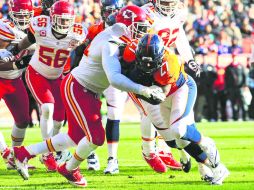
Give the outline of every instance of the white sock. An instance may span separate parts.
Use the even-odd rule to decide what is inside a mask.
[[[26,150],[32,155],[44,154],[50,152],[60,151],[76,146],[76,145],[68,135],[69,134],[63,133],[59,133],[59,134],[40,143],[34,144],[27,146],[26,145]]]
[[[50,103],[44,103],[46,104],[42,104],[41,107],[42,113],[40,121],[40,127],[43,140],[45,140],[53,136],[53,116],[54,108],[54,104]]]
[[[23,142],[25,136],[26,128],[18,128],[14,123],[13,129],[12,127],[12,132],[11,136],[12,140],[12,146],[20,146]]]
[[[171,153],[171,149],[167,144],[162,136],[158,135],[157,138],[157,144],[158,152],[164,151],[162,152],[166,153]]]
[[[141,123],[140,128],[141,126],[142,143],[142,152],[146,155],[148,156],[151,153],[155,153],[155,130],[151,123],[150,119],[146,116],[143,116],[141,119]]]
[[[53,120],[53,136],[57,135],[60,131],[60,130],[63,125],[64,121],[59,121]]]
[[[109,143],[107,144],[108,148],[108,157],[118,158],[117,157],[118,147],[118,143]]]
[[[4,151],[7,147],[3,134],[0,132],[0,153]]]
[[[85,137],[81,139],[74,154],[70,160],[68,162],[67,160],[66,169],[70,171],[77,168],[81,163],[82,161],[88,157],[91,153],[91,152],[97,148],[97,146],[87,140],[87,137]]]

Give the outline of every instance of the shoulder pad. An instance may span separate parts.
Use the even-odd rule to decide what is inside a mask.
[[[15,34],[14,29],[15,29],[13,25],[12,25],[13,23],[7,20],[0,20],[0,39],[7,41],[14,40],[15,40]]]
[[[111,28],[115,35],[120,36],[124,35],[125,36],[129,37],[131,36],[130,32],[127,27],[127,26],[121,23],[117,23],[112,26],[111,27]]]
[[[49,16],[42,15],[40,16],[34,17],[31,21],[29,28],[30,32],[32,32],[34,34],[39,31],[42,30],[46,30],[50,25],[51,27],[50,18]]]
[[[71,37],[80,42],[83,42],[85,39],[88,32],[87,33],[87,28],[82,24],[79,23],[75,23],[72,28],[68,35],[73,36]]]

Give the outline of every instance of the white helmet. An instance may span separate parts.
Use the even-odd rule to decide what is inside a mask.
[[[158,12],[166,16],[170,16],[170,17],[174,16],[174,15],[179,3],[179,0],[152,0],[152,2],[156,8]]]

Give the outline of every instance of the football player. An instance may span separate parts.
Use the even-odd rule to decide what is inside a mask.
[[[11,136],[12,140],[12,146],[20,146],[23,142],[25,135],[26,129],[29,123],[29,105],[28,96],[25,87],[21,78],[22,70],[18,70],[17,66],[18,67],[31,58],[29,57],[22,57],[29,52],[24,50],[21,54],[17,55],[17,60],[11,64],[4,64],[4,62],[0,63],[0,99],[4,99],[6,104],[10,111],[13,117],[15,122],[13,127]],[[28,26],[33,15],[33,6],[31,0],[11,0],[10,3],[10,7],[9,14],[13,22],[5,19],[0,20],[0,59],[2,60],[13,55],[5,49],[10,49],[11,46],[21,40],[25,35],[24,31]],[[15,169],[14,161],[10,158],[7,164],[7,169]],[[9,155],[10,151],[9,149],[5,149],[2,155],[6,159]]]
[[[136,94],[140,94],[148,98],[152,96],[162,101],[164,100],[165,96],[162,92],[160,87],[155,86],[147,87],[133,82],[125,76],[121,74],[121,66],[118,58],[119,50],[118,43],[127,43],[132,38],[138,37],[146,32],[149,25],[146,22],[146,15],[142,9],[136,6],[126,6],[119,11],[116,18],[118,23],[106,29],[96,36],[87,50],[87,55],[82,58],[80,65],[73,70],[67,77],[65,77],[61,86],[61,92],[67,115],[69,125],[67,134],[61,133],[41,143],[24,147],[14,147],[13,151],[18,170],[24,179],[28,179],[29,176],[26,167],[26,161],[38,154],[43,153],[62,150],[74,146],[78,146],[72,158],[68,161],[58,166],[58,172],[62,175],[72,184],[76,186],[87,186],[85,178],[80,174],[79,166],[83,160],[87,158],[89,154],[99,146],[103,145],[105,138],[105,132],[101,122],[100,109],[101,103],[98,96],[111,84],[114,87],[126,91],[134,92]]]
[[[40,106],[42,112],[41,114],[40,125],[43,141],[58,133],[63,123],[65,116],[64,106],[60,97],[60,86],[62,79],[63,68],[71,50],[78,46],[85,38],[86,34],[83,25],[74,23],[75,18],[73,5],[66,1],[60,0],[53,4],[50,10],[50,17],[42,15],[42,16],[35,17],[30,25],[28,34],[23,40],[12,49],[14,55],[21,50],[26,48],[35,43],[36,45],[36,49],[27,69],[26,74],[26,80],[29,88],[35,99]],[[52,153],[43,155],[42,159],[48,171],[56,171],[57,165]]]
[[[193,107],[196,97],[197,89],[194,80],[184,72],[184,65],[179,62],[177,56],[164,49],[164,46],[158,35],[147,34],[140,40],[136,49],[135,68],[128,75],[133,81],[150,86],[151,85],[155,85],[162,86],[167,99],[160,103],[161,116],[162,116],[164,125],[156,126],[157,131],[162,135],[168,145],[173,148],[183,149],[196,159],[196,161],[207,166],[211,171],[213,175],[206,179],[213,184],[222,184],[223,180],[229,175],[229,171],[227,169],[220,161],[219,153],[213,140],[202,135],[196,128],[194,120]],[[158,118],[157,114],[154,114],[154,108],[148,104],[142,103],[150,118],[154,121]]]
[[[119,173],[119,170],[117,156],[117,150],[119,138],[119,125],[125,102],[127,98],[127,93],[119,90],[111,86],[103,92],[106,98],[108,111],[107,118],[108,116],[106,127],[106,136],[108,147],[108,163],[106,168],[104,171],[105,174],[114,174]],[[115,23],[111,18],[115,17],[115,15],[124,5],[123,0],[101,0],[101,13],[102,21],[96,24],[89,27],[88,30],[88,34],[84,43],[80,46],[82,51],[75,51],[74,59],[70,61],[76,64],[71,67],[76,67],[79,63],[83,55],[86,56],[87,52],[86,49],[95,37],[106,28]],[[88,156],[87,161],[88,164],[87,167],[90,170],[99,170],[100,166],[98,157],[94,152]]]
[[[195,62],[192,54],[190,46],[184,31],[183,26],[185,19],[186,15],[186,11],[184,8],[182,3],[178,0],[153,0],[150,2],[142,6],[148,16],[147,18],[152,26],[149,33],[155,33],[159,35],[162,39],[166,48],[169,48],[175,45],[180,55],[186,62],[191,69],[191,71],[195,72],[199,76],[200,68],[199,64]],[[151,122],[149,122],[149,118],[146,118],[144,114],[143,122],[141,122],[142,140],[142,146],[145,160],[148,161],[149,159],[148,165],[156,165],[154,161],[159,159],[155,157],[151,158],[148,153],[153,148],[154,144],[154,138],[153,129],[151,129]],[[169,149],[159,147],[167,147],[164,140],[159,137],[158,142],[159,146],[158,155],[163,162],[170,168],[175,169],[180,169],[181,165],[173,159],[172,155]],[[188,171],[187,168],[190,168],[190,162],[187,155],[180,151],[181,156],[182,167],[185,167],[184,171]]]

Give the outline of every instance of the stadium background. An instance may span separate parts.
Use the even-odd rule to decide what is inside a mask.
[[[190,0],[184,2],[188,5],[189,13],[185,25],[185,29],[191,45],[196,53],[196,58],[199,63],[211,64],[217,68],[216,72],[225,72],[224,68],[226,68],[231,62],[236,62],[244,66],[246,70],[246,77],[248,74],[248,70],[251,68],[249,64],[249,56],[251,52],[251,47],[254,42],[252,41],[254,34],[253,30],[254,26],[254,1],[250,0],[224,0],[220,1],[214,0],[210,0],[206,1],[202,0]],[[99,0],[69,0],[72,1],[76,12],[78,22],[83,22],[87,27],[96,22],[100,19],[100,7]],[[130,100],[126,105],[123,121],[139,121],[139,116],[136,109]],[[3,101],[0,101],[0,124],[8,124],[13,122],[12,118]],[[8,13],[8,0],[0,0],[0,18],[5,18]],[[134,0],[132,1],[128,1],[127,4],[133,4],[141,5],[148,0]],[[40,6],[40,0],[34,0],[34,6]],[[250,86],[254,84],[245,84]]]

